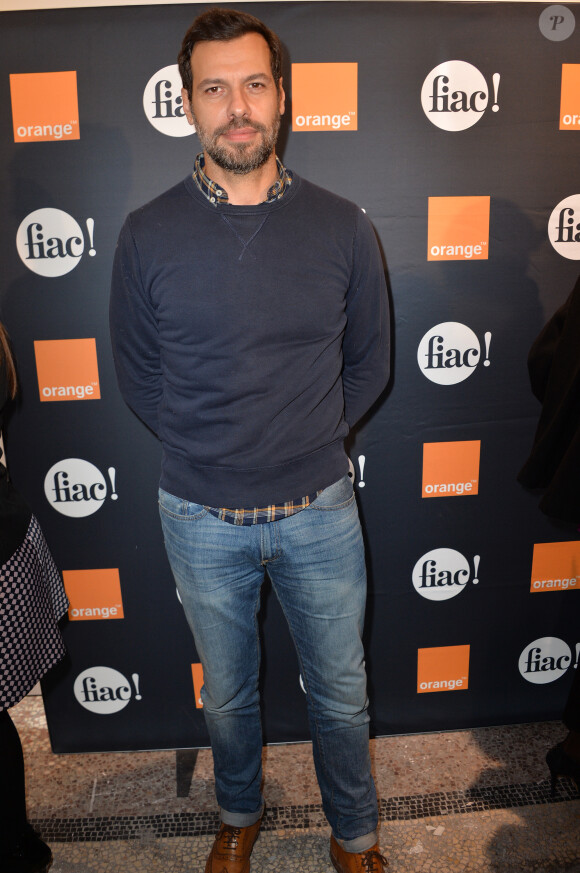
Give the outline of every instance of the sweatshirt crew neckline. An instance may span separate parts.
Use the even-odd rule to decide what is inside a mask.
[[[241,215],[246,214],[268,214],[285,207],[294,199],[301,185],[300,177],[293,170],[293,181],[281,198],[271,202],[263,202],[255,205],[251,204],[238,205],[229,203],[214,204],[200,191],[191,174],[182,181],[188,192],[196,202],[202,205],[213,214]]]

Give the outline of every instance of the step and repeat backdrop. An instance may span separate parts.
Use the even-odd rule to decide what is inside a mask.
[[[358,203],[371,218],[385,256],[395,320],[392,384],[347,445],[368,548],[369,592],[366,631],[373,731],[380,735],[559,718],[580,657],[580,535],[574,526],[542,516],[537,499],[515,481],[530,449],[540,409],[528,384],[526,355],[541,327],[570,294],[580,271],[580,5],[523,3],[278,2],[242,4],[280,34],[287,52],[283,81],[289,98],[279,150],[285,163],[301,175]],[[116,387],[107,324],[109,280],[116,239],[125,215],[189,174],[200,144],[183,116],[176,59],[181,39],[201,4],[2,13],[0,34],[1,315],[14,341],[22,387],[20,403],[7,425],[7,452],[14,479],[41,521],[71,599],[65,634],[69,657],[43,684],[52,745],[59,752],[207,746],[199,693],[203,677],[164,553],[156,505],[160,445],[123,404]],[[296,657],[279,607],[266,581],[263,600],[263,677],[265,737],[271,743],[308,738],[305,702]]]

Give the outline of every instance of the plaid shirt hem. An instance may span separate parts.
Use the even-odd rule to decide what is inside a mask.
[[[290,501],[280,504],[274,504],[262,508],[258,507],[250,509],[235,509],[203,507],[217,518],[231,524],[245,526],[267,523],[291,516],[301,511],[309,506],[321,492],[317,491],[316,493],[297,500]]]

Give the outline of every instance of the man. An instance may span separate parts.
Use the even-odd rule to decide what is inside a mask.
[[[121,232],[114,266],[111,306],[112,337],[120,387],[127,402],[162,441],[163,452],[159,502],[166,549],[204,671],[202,698],[214,758],[216,789],[222,823],[206,865],[206,873],[247,873],[264,809],[261,787],[262,742],[258,680],[260,654],[257,627],[260,588],[267,571],[293,634],[306,691],[315,762],[325,813],[331,825],[331,859],[337,871],[382,871],[386,862],[377,849],[377,798],[370,770],[366,684],[362,641],[366,584],[363,545],[343,441],[349,430],[378,397],[387,382],[389,353],[388,307],[382,262],[370,223],[360,208],[303,180],[282,165],[274,152],[284,101],[279,40],[262,22],[243,12],[213,8],[198,17],[185,36],[180,55],[184,109],[203,146],[192,176],[129,216]]]

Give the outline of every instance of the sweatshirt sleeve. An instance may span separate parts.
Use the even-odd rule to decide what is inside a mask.
[[[346,309],[347,323],[343,343],[343,383],[346,421],[350,428],[365,414],[384,389],[388,381],[390,369],[390,313],[384,268],[378,244],[371,223],[362,210],[360,210],[353,245],[353,266],[350,285],[347,294]]]
[[[130,215],[121,230],[114,259],[109,313],[113,355],[119,387],[124,400],[154,433],[158,434],[158,413],[162,392],[159,339],[156,313],[143,282],[139,255],[131,227]]]

